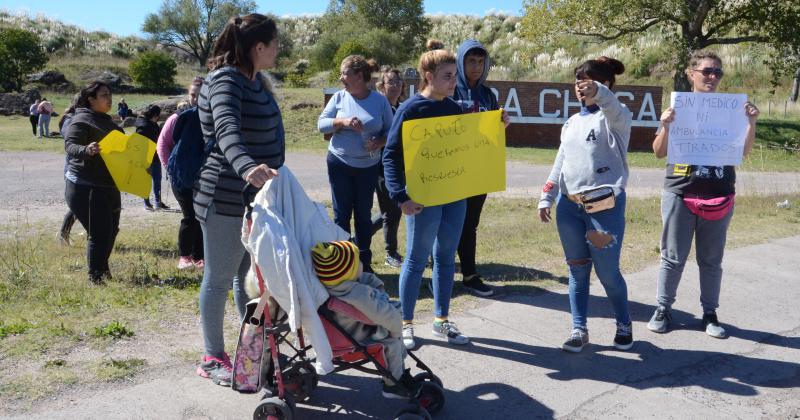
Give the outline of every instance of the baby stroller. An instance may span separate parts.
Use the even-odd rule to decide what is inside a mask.
[[[292,332],[288,314],[269,293],[271,279],[262,275],[263,270],[253,258],[252,272],[258,285],[260,299],[253,299],[248,305],[246,315],[241,328],[239,342],[233,364],[233,389],[245,393],[256,393],[263,389],[265,393],[253,414],[253,419],[294,419],[295,401],[304,401],[310,398],[319,381],[318,370],[309,352],[314,346],[306,344],[302,327],[296,329],[294,342],[290,336]],[[375,324],[356,308],[341,300],[329,296],[316,311],[331,349],[333,369],[330,373],[353,369],[382,377],[404,390],[409,402],[394,415],[398,419],[429,419],[444,407],[445,398],[442,382],[429,367],[410,351],[406,352],[422,372],[405,381],[396,380],[387,367],[382,344],[378,343],[363,344],[354,339],[346,330],[335,321],[334,313],[342,314],[367,325]],[[243,195],[246,211],[244,234],[248,236],[253,226],[252,209],[249,198],[253,192],[246,188]],[[285,166],[281,171],[281,177],[294,178]]]

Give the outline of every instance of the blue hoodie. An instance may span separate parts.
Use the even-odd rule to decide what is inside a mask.
[[[498,110],[499,106],[497,99],[494,94],[484,83],[488,75],[490,64],[490,60],[488,52],[482,44],[476,40],[468,39],[459,46],[457,52],[457,85],[454,94],[452,98],[461,106],[464,113]],[[466,77],[464,66],[464,61],[468,52],[474,49],[482,50],[485,54],[484,70],[478,82],[472,89],[470,87]]]

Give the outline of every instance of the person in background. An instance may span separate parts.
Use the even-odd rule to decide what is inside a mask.
[[[214,146],[201,169],[194,196],[194,210],[203,232],[205,267],[200,290],[200,311],[204,340],[204,357],[196,373],[219,385],[230,386],[232,366],[225,349],[223,327],[228,290],[233,286],[233,295],[240,318],[244,317],[248,299],[243,285],[250,266],[250,258],[241,241],[241,231],[244,213],[241,195],[246,183],[258,188],[277,175],[285,160],[285,135],[282,117],[269,80],[260,72],[275,65],[278,52],[278,31],[276,22],[272,18],[258,14],[249,14],[241,17],[231,17],[215,43],[209,65],[210,72],[200,89],[198,108],[201,127],[206,143],[213,142]]]
[[[74,117],[78,102],[80,98],[80,92],[73,97],[69,108],[68,106],[58,123],[59,128],[59,132],[64,140],[66,138],[71,119]],[[68,209],[63,218],[61,227],[58,235],[59,243],[64,246],[69,246],[71,243],[70,238],[71,230],[76,218],[73,212]],[[67,171],[69,158],[67,154],[65,157],[65,176]]]
[[[377,70],[375,62],[358,55],[351,55],[342,60],[340,80],[345,87],[333,95],[320,115],[318,121],[318,130],[324,134],[332,133],[327,156],[328,177],[331,189],[335,223],[347,232],[351,233],[350,220],[354,217],[355,242],[359,249],[361,261],[366,272],[372,272],[370,247],[372,234],[371,210],[378,177],[380,150],[386,143],[386,135],[392,122],[392,110],[386,98],[368,87],[373,71]]]
[[[108,113],[112,106],[112,94],[107,84],[95,80],[81,90],[75,114],[66,131],[65,148],[68,158],[66,177],[65,197],[68,205],[88,234],[87,247],[87,254],[90,282],[100,285],[112,277],[109,265],[109,260],[119,228],[121,205],[120,194],[101,156],[99,142],[114,129],[123,132],[112,120]]]
[[[562,128],[560,145],[552,170],[542,190],[538,207],[540,221],[547,222],[551,221],[550,209],[555,201],[557,217],[556,223],[569,271],[569,298],[572,317],[572,329],[569,339],[562,344],[563,351],[578,353],[589,343],[587,320],[590,278],[593,267],[613,307],[616,321],[616,333],[612,343],[618,350],[629,350],[633,345],[632,324],[628,307],[627,285],[620,271],[619,263],[625,229],[626,187],[628,176],[627,151],[629,143],[632,120],[632,112],[620,102],[611,90],[615,84],[616,76],[624,72],[624,64],[614,58],[600,57],[595,60],[587,60],[575,69],[575,94],[582,101],[581,111],[571,116]]]
[[[720,324],[716,313],[719,303],[722,275],[722,263],[728,227],[733,216],[736,174],[734,166],[702,166],[682,164],[667,164],[661,203],[662,225],[660,268],[657,285],[657,307],[647,326],[649,330],[659,333],[668,332],[671,320],[671,307],[675,300],[679,283],[692,246],[693,236],[696,243],[696,258],[699,269],[700,293],[700,303],[703,311],[702,327],[709,336],[716,338],[725,338],[728,334]],[[697,51],[692,55],[687,72],[694,93],[716,93],[724,73],[720,56],[712,52]],[[667,157],[670,125],[675,120],[676,110],[669,108],[663,112],[653,147],[656,157],[662,158]],[[748,120],[748,124],[743,152],[745,157],[751,150],[755,139],[756,123],[760,112],[754,104],[745,101],[740,110]],[[705,203],[719,209],[713,217],[691,211],[689,206],[693,203]]]
[[[427,50],[419,59],[420,89],[418,93],[401,104],[392,123],[383,157],[386,184],[393,201],[399,205],[405,217],[406,225],[407,250],[399,278],[399,289],[403,318],[402,340],[406,348],[411,349],[416,346],[413,326],[414,312],[424,269],[429,257],[433,252],[433,268],[432,283],[435,319],[432,326],[433,335],[451,344],[464,345],[470,341],[448,317],[455,267],[455,255],[464,220],[466,203],[464,199],[435,206],[424,206],[414,201],[408,194],[406,187],[402,126],[405,121],[462,114],[461,107],[450,98],[455,88],[457,76],[456,59],[452,52],[444,50],[441,40],[428,40]]]
[[[172,186],[173,194],[180,208],[182,216],[178,234],[178,244],[179,254],[178,269],[187,269],[193,267],[204,268],[203,236],[200,222],[196,219],[193,204],[193,192],[191,188],[181,188],[173,181]],[[175,146],[174,129],[179,114],[190,107],[196,107],[199,93],[204,79],[197,76],[188,89],[189,101],[182,101],[178,103],[176,112],[167,119],[161,131],[157,145],[157,152],[162,165],[162,169],[166,169],[170,154]],[[205,140],[201,137],[193,140],[202,143]]]
[[[39,116],[38,107],[40,103],[40,99],[36,99],[34,103],[30,106],[29,111],[29,120],[32,128],[33,136],[36,137],[37,135],[37,131]]]
[[[457,51],[458,81],[453,98],[462,108],[465,113],[472,113],[496,110],[500,109],[495,95],[484,83],[488,75],[491,63],[488,52],[480,42],[471,39],[463,42]],[[487,197],[487,193],[467,198],[465,219],[458,248],[458,253],[462,278],[462,286],[476,295],[485,297],[492,296],[494,292],[493,288],[485,283],[477,272],[476,264],[477,231],[482,210]],[[503,112],[505,126],[509,124],[508,116]]]
[[[39,133],[39,138],[45,137],[49,137],[50,133],[49,131],[49,127],[51,116],[53,112],[53,105],[46,98],[42,98],[42,100],[39,104],[37,108],[39,115],[38,123]]]
[[[142,115],[138,116],[135,122],[136,133],[140,134],[152,141],[156,144],[161,130],[157,123],[162,109],[156,105],[149,105]],[[153,160],[148,170],[152,178],[152,189],[155,203],[155,209],[163,210],[170,209],[161,201],[161,164],[158,153],[153,155]],[[144,199],[144,206],[146,210],[153,211],[154,207],[151,203],[149,197]]]
[[[373,234],[382,229],[384,238],[386,255],[384,264],[396,268],[401,268],[404,259],[398,252],[397,234],[402,213],[396,203],[390,199],[386,185],[382,162],[379,163],[378,181],[376,191],[380,212],[381,213],[372,219],[373,227]],[[386,97],[394,115],[401,102],[405,99],[406,85],[401,76],[400,70],[386,67],[382,72],[375,86],[379,93]],[[382,155],[383,148],[379,151]]]
[[[117,113],[121,120],[124,122],[125,118],[130,114],[130,110],[124,98],[123,97],[117,105]]]

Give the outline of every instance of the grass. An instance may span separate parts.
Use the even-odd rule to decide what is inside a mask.
[[[164,331],[164,326],[196,318],[200,273],[178,271],[175,267],[177,251],[174,237],[177,222],[175,218],[136,226],[123,226],[110,262],[114,278],[107,286],[94,286],[87,281],[85,269],[85,239],[76,235],[76,244],[61,248],[43,226],[20,226],[16,232],[7,224],[0,233],[6,239],[0,243],[0,313],[3,334],[0,339],[0,365],[25,364],[33,369],[32,384],[47,376],[48,392],[25,395],[24,376],[0,377],[0,399],[36,398],[49,394],[72,382],[76,376],[87,382],[113,380],[133,374],[143,368],[146,362],[112,360],[107,356],[84,372],[66,356],[87,349],[96,351],[112,345],[121,339],[136,346],[146,345],[147,338]],[[566,267],[554,223],[546,224],[538,222],[534,200],[492,198],[486,203],[478,238],[478,269],[487,280],[507,293],[534,294],[544,289],[559,288],[566,282]],[[729,247],[745,246],[777,238],[800,234],[800,208],[780,209],[774,203],[785,200],[800,202],[800,194],[739,198],[728,241]],[[634,272],[657,262],[660,231],[659,199],[628,199],[626,235],[621,263],[624,272]],[[390,294],[397,296],[398,270],[383,266],[382,235],[376,235],[373,243],[374,267],[387,284]],[[452,308],[458,311],[480,303],[456,284]],[[193,360],[199,357],[196,349],[175,347],[172,351],[173,358]],[[422,287],[419,311],[431,311],[432,300],[427,288]],[[228,344],[233,346],[236,330],[235,325],[228,323]],[[401,249],[405,242],[404,227],[399,232]]]

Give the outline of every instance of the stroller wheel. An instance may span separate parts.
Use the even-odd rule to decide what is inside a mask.
[[[283,400],[277,397],[270,397],[261,401],[261,402],[256,408],[253,414],[253,420],[292,420],[293,418],[294,405],[289,399]]]
[[[419,405],[415,404],[410,404],[400,409],[394,416],[394,420],[432,420],[431,414],[424,408]]]
[[[434,415],[440,411],[444,407],[445,401],[445,396],[443,388],[434,382],[423,382],[417,395],[416,402],[423,408],[432,415]]]
[[[443,388],[443,384],[440,378],[434,374],[426,371],[427,372],[422,372],[414,376],[413,379],[417,382],[433,382]]]

